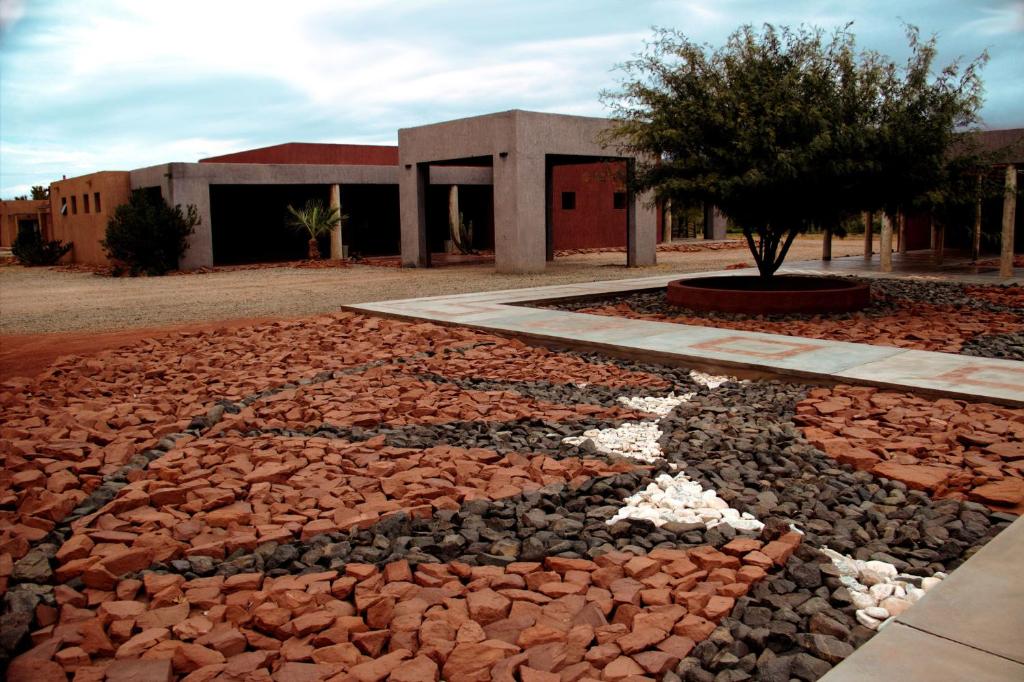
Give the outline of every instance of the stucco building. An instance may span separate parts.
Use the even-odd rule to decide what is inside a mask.
[[[304,259],[307,237],[288,226],[287,206],[300,206],[312,198],[340,206],[346,218],[341,235],[323,241],[320,251],[331,255],[398,256],[406,267],[427,267],[447,247],[450,220],[459,216],[472,227],[472,248],[493,253],[496,267],[501,272],[539,272],[561,250],[624,246],[628,265],[654,264],[657,243],[674,237],[724,239],[726,220],[712,206],[665,207],[630,192],[628,179],[636,160],[622,155],[603,141],[612,122],[607,119],[513,110],[398,130],[398,146],[289,143],[207,158],[195,163],[169,163],[128,171],[107,171],[52,183],[50,237],[74,243],[70,261],[99,264],[107,263],[100,244],[110,212],[136,189],[159,194],[172,205],[195,206],[201,220],[179,265],[184,269],[252,262]],[[920,218],[914,217],[904,225],[902,248],[925,248],[936,241]],[[985,144],[1000,145],[1019,136],[1021,131],[997,131],[983,134]],[[4,218],[4,239],[12,222]]]

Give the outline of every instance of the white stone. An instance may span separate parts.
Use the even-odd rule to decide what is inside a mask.
[[[880,624],[879,620],[871,617],[863,610],[856,610],[855,615],[858,622],[864,626],[872,630],[877,630]]]
[[[671,413],[672,410],[680,404],[689,400],[693,397],[694,393],[687,393],[680,396],[672,394],[666,397],[643,397],[639,396],[627,397],[619,397],[618,402],[631,409],[642,411],[658,415],[660,417],[664,417]]]
[[[850,594],[852,602],[855,608],[862,610],[875,607],[877,605],[877,601],[873,598],[868,593],[851,591]]]
[[[584,432],[582,436],[564,438],[562,442],[571,445],[580,445],[589,438],[599,452],[636,459],[646,462],[652,462],[662,457],[662,452],[658,441],[663,434],[656,422],[627,422],[616,428],[600,429],[592,429]]]
[[[880,621],[888,618],[891,614],[886,609],[879,606],[875,606],[864,609],[865,614]]]
[[[907,590],[907,594],[906,598],[911,604],[916,603],[919,599],[925,595],[925,591],[919,588],[912,586],[908,586]]]
[[[895,597],[890,597],[881,601],[879,606],[887,611],[891,616],[895,617],[900,615],[912,605],[908,600]]]
[[[921,587],[924,591],[928,591],[937,585],[941,582],[941,578],[935,576],[922,578]]]
[[[869,593],[873,599],[880,602],[882,600],[892,596],[895,590],[895,585],[888,583],[879,583],[869,587]]]
[[[690,479],[683,472],[673,476],[661,473],[649,486],[626,499],[623,506],[607,523],[612,524],[624,519],[646,519],[659,526],[669,522],[693,523],[702,522],[709,528],[726,522],[738,530],[760,531],[764,525],[751,515],[732,508],[712,490],[703,490],[700,484]]]
[[[696,383],[714,389],[719,387],[720,385],[729,381],[735,381],[735,377],[719,376],[708,374],[691,369],[690,376]]]

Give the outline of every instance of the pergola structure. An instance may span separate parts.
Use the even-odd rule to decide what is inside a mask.
[[[515,110],[399,130],[399,169],[402,263],[407,266],[428,267],[431,259],[427,245],[426,190],[431,181],[431,169],[446,166],[486,166],[492,169],[493,186],[495,264],[498,272],[521,273],[544,271],[546,262],[553,259],[550,177],[554,164],[626,160],[627,175],[626,222],[627,266],[653,265],[656,259],[657,217],[653,203],[631,193],[628,181],[635,159],[618,156],[600,138],[611,123],[605,119]]]

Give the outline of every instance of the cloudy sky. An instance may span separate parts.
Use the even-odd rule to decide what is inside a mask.
[[[985,124],[992,128],[1024,126],[1024,0],[578,0],[176,0],[169,2],[142,0],[0,0],[0,196],[8,197],[57,178],[106,169],[128,169],[171,161],[192,161],[215,154],[288,141],[395,143],[397,128],[513,108],[593,115],[606,114],[597,94],[618,82],[614,66],[637,51],[654,26],[677,27],[699,41],[717,44],[742,23],[811,24],[830,27],[852,20],[860,44],[899,57],[906,53],[901,21],[918,25],[926,33],[938,33],[941,59],[972,58],[987,48]]]

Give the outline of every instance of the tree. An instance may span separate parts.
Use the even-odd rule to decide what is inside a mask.
[[[342,215],[339,207],[326,208],[320,200],[309,200],[302,209],[297,209],[289,204],[287,208],[292,217],[290,224],[295,228],[306,231],[309,235],[308,250],[308,259],[315,260],[321,258],[318,242],[319,237],[328,234],[341,222],[348,217]]]
[[[49,187],[43,186],[31,186],[31,199],[36,200],[45,200],[49,198]]]
[[[829,34],[820,29],[764,26],[759,33],[750,26],[741,27],[718,49],[694,43],[677,31],[661,29],[637,58],[623,65],[623,89],[603,95],[617,119],[609,140],[638,158],[633,188],[679,204],[704,202],[715,205],[743,232],[762,276],[769,277],[780,267],[795,237],[813,226],[839,231],[845,218],[865,210],[890,210],[916,202],[940,185],[944,168],[963,130],[976,122],[980,104],[982,55],[963,68],[957,61],[934,73],[935,38],[921,42],[916,28],[908,27],[909,57],[903,66],[873,51],[858,51],[849,24]]]
[[[184,212],[180,206],[171,207],[162,197],[154,197],[146,190],[134,190],[131,195],[128,203],[117,206],[108,222],[105,237],[101,244],[117,269],[125,266],[133,277],[140,274],[161,275],[177,268],[181,257],[188,246],[188,238],[200,222],[196,207],[189,204]]]
[[[12,254],[21,264],[32,266],[56,264],[72,247],[72,243],[63,243],[58,240],[44,241],[38,223],[27,221],[19,225],[17,236],[12,245]]]

